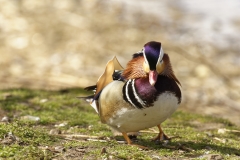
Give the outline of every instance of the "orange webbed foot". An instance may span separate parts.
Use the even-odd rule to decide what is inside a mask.
[[[171,140],[171,138],[170,138],[165,134],[161,128],[161,126],[159,125],[156,126],[159,128],[159,132],[158,136],[153,139],[153,141],[158,141]]]

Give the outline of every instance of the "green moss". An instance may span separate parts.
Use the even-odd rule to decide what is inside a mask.
[[[106,158],[121,159],[154,159],[166,157],[173,158],[184,158],[205,159],[205,155],[214,154],[219,155],[226,159],[236,158],[240,158],[239,132],[231,132],[231,130],[240,130],[240,128],[234,125],[227,120],[213,117],[179,111],[175,112],[169,119],[162,124],[162,128],[168,136],[175,137],[168,144],[151,142],[151,139],[156,136],[157,127],[145,130],[149,132],[141,132],[136,143],[136,144],[148,147],[150,150],[142,150],[135,146],[131,146],[117,142],[118,139],[114,137],[108,126],[100,123],[98,116],[92,108],[85,102],[75,97],[87,94],[81,89],[76,88],[57,91],[29,90],[27,89],[12,89],[0,91],[0,101],[1,115],[9,116],[11,120],[9,123],[3,122],[0,123],[0,158],[27,159],[46,159],[59,158],[72,155],[81,159],[102,159]],[[50,135],[49,131],[53,129],[58,129],[65,134],[70,134],[94,136],[98,137],[99,141],[91,141],[84,139],[66,139],[58,135]],[[3,143],[10,132],[20,139],[9,144]],[[22,120],[22,117],[27,115],[35,116],[41,118],[38,122]],[[55,152],[54,149],[46,149],[46,146],[53,148],[60,145],[66,149],[62,152]],[[218,133],[218,128],[224,128],[230,130],[223,133]],[[54,127],[60,124],[66,124],[61,127]],[[104,147],[107,152],[101,153]],[[120,140],[124,139],[120,135]],[[67,157],[70,159],[74,157]]]

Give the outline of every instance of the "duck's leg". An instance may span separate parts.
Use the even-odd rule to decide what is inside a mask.
[[[131,145],[132,143],[132,142],[128,136],[127,133],[123,132],[122,133],[122,134],[124,138],[127,142],[128,145]]]
[[[157,126],[159,130],[159,133],[157,137],[152,140],[154,141],[159,141],[168,140],[172,139],[170,138],[166,135],[164,133],[162,129],[160,124],[158,125]]]
[[[128,145],[133,145],[145,150],[148,150],[148,147],[143,146],[135,144],[132,144],[132,142],[128,136],[127,133],[123,132],[122,133],[122,134],[124,138],[127,142]]]

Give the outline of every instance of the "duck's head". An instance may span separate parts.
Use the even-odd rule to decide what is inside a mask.
[[[141,51],[138,52],[133,55],[133,59],[129,61],[126,68],[123,72],[122,75],[124,79],[131,79],[144,78],[148,77],[149,78],[149,82],[153,87],[157,81],[159,75],[166,76],[174,80],[180,85],[180,83],[174,74],[170,61],[168,54],[164,53],[160,42],[153,41],[149,41],[151,42],[146,43]]]
[[[144,57],[143,68],[145,72],[149,75],[149,82],[152,86],[153,85],[156,83],[159,73],[160,75],[164,70],[164,63],[163,59],[164,53],[160,42],[151,41],[151,42],[146,43],[143,48],[142,51]]]

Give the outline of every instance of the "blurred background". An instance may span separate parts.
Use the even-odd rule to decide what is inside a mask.
[[[18,88],[23,87],[37,89],[45,89],[50,90],[93,85],[104,70],[107,61],[116,55],[123,67],[131,58],[132,54],[140,50],[146,42],[153,40],[162,42],[164,51],[169,54],[176,75],[182,84],[183,100],[180,109],[229,119],[234,123],[240,125],[240,42],[240,1],[236,0],[227,1],[221,0],[214,0],[210,1],[204,0],[181,0],[177,1],[171,0],[111,0],[107,1],[99,0],[43,0],[39,1],[27,0],[0,0],[0,89]]]

